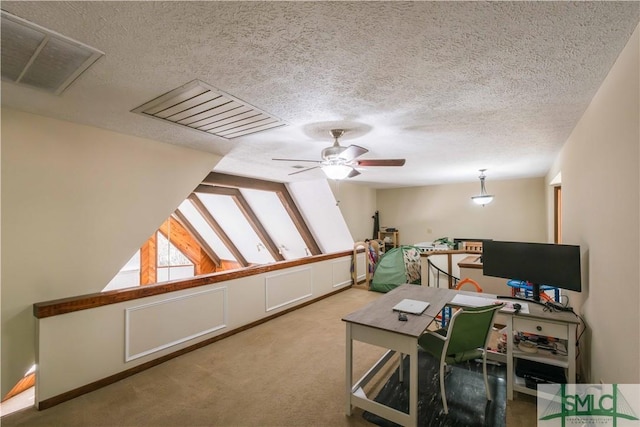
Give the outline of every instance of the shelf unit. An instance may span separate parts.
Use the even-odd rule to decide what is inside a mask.
[[[399,246],[399,231],[386,231],[380,230],[378,233],[378,240],[383,241],[384,250],[385,252],[391,248],[395,248]],[[386,242],[385,238],[389,237],[391,241],[390,243]]]

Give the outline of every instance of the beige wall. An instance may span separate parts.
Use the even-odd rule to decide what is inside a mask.
[[[2,285],[2,396],[6,393],[34,362],[34,343],[35,321],[32,315],[32,303],[100,291],[139,247],[200,182],[219,160],[217,156],[152,141],[2,108],[2,187],[1,191]]]
[[[376,210],[376,190],[365,185],[348,183],[343,181],[339,182],[329,180],[330,187],[338,203],[338,205],[352,236],[355,241],[362,241],[373,237],[373,216]]]
[[[484,207],[476,205],[471,201],[470,197],[479,193],[480,187],[479,181],[472,183],[441,185],[377,190],[377,205],[380,212],[381,226],[395,227],[399,229],[400,244],[410,244],[434,240],[441,237],[480,238],[541,242],[546,242],[546,200],[544,178],[496,181],[491,179],[489,171],[486,185],[488,193],[496,195],[494,201]]]
[[[582,345],[582,362],[586,381],[612,383],[640,383],[640,297],[640,106],[639,67],[640,35],[637,27],[635,32],[564,146],[562,152],[546,179],[550,180],[558,172],[562,172],[563,217],[563,242],[581,245],[583,270],[583,293],[572,295],[572,305],[580,306],[588,327]]]

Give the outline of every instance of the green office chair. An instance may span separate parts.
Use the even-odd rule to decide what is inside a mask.
[[[466,308],[456,311],[452,316],[447,328],[426,332],[418,340],[419,346],[434,357],[440,360],[440,389],[445,414],[449,412],[446,399],[444,378],[446,365],[460,363],[481,357],[483,361],[483,372],[487,399],[492,400],[488,384],[486,365],[486,348],[496,312],[503,307],[504,303],[480,307]]]

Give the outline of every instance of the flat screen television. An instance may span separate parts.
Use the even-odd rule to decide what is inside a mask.
[[[572,291],[581,292],[581,278],[580,247],[575,245],[498,241],[493,240],[483,242],[482,260],[483,266],[483,275],[525,281],[533,285],[533,300],[540,301],[540,285],[548,285]]]

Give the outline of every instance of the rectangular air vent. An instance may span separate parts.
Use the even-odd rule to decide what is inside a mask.
[[[283,121],[254,107],[216,89],[198,80],[195,80],[187,84],[158,97],[133,110],[134,112],[210,134],[230,139],[278,127],[286,125]]]
[[[1,74],[3,80],[47,91],[57,95],[61,94],[66,88],[105,53],[8,13],[1,10]]]

